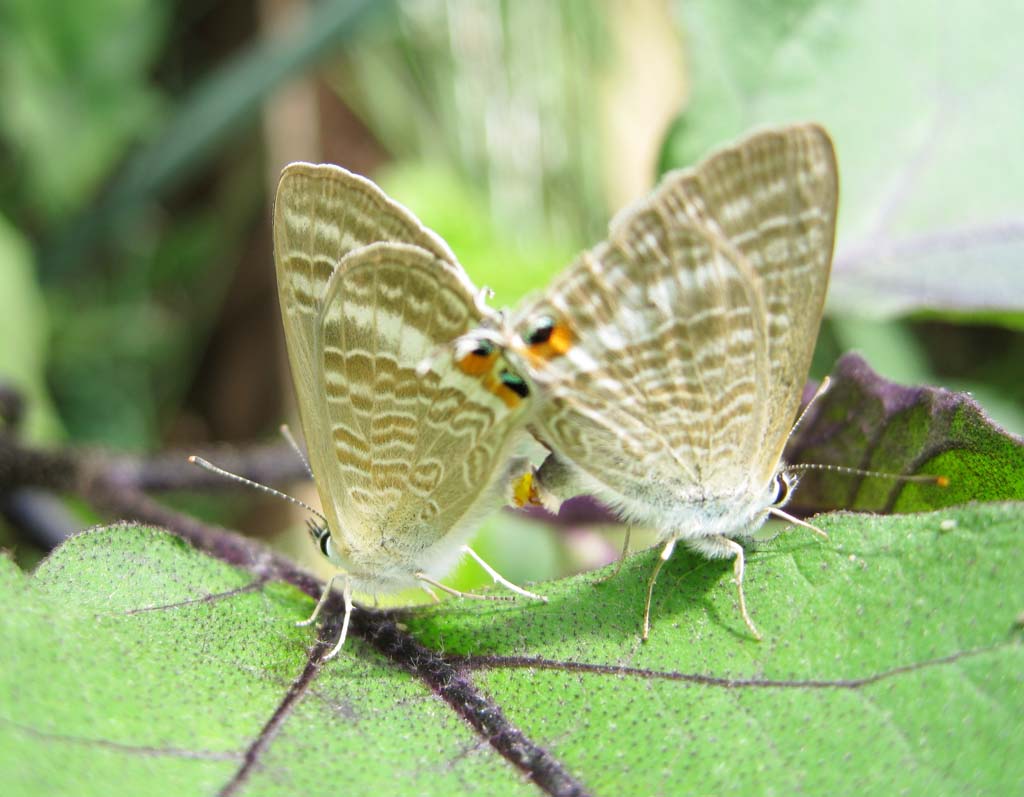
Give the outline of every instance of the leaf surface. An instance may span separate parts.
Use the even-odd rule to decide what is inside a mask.
[[[935,387],[906,387],[879,377],[859,355],[847,354],[836,364],[829,389],[815,401],[787,449],[786,462],[846,466],[894,475],[927,474],[946,477],[949,486],[901,482],[877,476],[852,476],[840,472],[810,471],[804,474],[790,504],[803,514],[840,508],[882,512],[911,512],[953,506],[971,501],[1024,500],[1024,441],[998,427],[969,395]]]
[[[597,587],[594,573],[540,585],[550,604],[447,603],[400,618],[426,646],[440,651],[533,741],[553,755],[592,794],[672,794],[726,790],[834,793],[1010,793],[1024,776],[1019,717],[1024,707],[1019,675],[1024,664],[1016,621],[1023,606],[1021,504],[989,504],[908,516],[828,515],[816,520],[831,536],[823,543],[800,531],[787,532],[748,557],[746,592],[751,612],[767,637],[760,645],[749,638],[736,607],[730,565],[678,552],[663,570],[655,592],[652,640],[642,645],[638,637],[643,595],[655,552],[632,556],[619,576]],[[311,601],[289,585],[261,580],[200,553],[165,532],[122,525],[75,536],[28,576],[3,559],[0,588],[6,610],[0,623],[0,764],[8,794],[291,794],[533,794],[541,793],[425,685],[356,638],[322,669],[308,666],[314,632],[292,625],[309,613]]]

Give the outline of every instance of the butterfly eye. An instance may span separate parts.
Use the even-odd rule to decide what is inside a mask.
[[[549,341],[556,327],[556,322],[551,316],[543,316],[534,321],[526,335],[524,337],[524,341],[529,345],[539,345]]]
[[[784,506],[790,498],[791,491],[794,485],[791,475],[781,470],[775,477],[775,498],[771,505],[779,507]]]
[[[307,527],[311,536],[324,556],[330,558],[329,550],[331,547],[331,534],[325,523],[318,522],[310,518],[307,522]]]
[[[502,383],[520,397],[525,399],[529,394],[529,389],[525,381],[518,375],[504,368],[500,373],[500,378]]]

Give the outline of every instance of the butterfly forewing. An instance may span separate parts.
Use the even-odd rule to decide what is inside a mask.
[[[327,285],[312,348],[320,380],[301,416],[315,419],[304,427],[326,515],[344,532],[335,537],[355,574],[422,567],[419,556],[454,530],[464,527],[482,497],[493,485],[526,404],[488,390],[480,375],[464,372],[452,360],[445,345],[480,322],[472,288],[459,269],[431,252],[413,245],[377,243],[347,255]],[[434,366],[422,376],[416,368],[429,357]]]
[[[797,409],[820,319],[829,271],[836,204],[835,162],[828,136],[813,124],[762,132],[716,154],[697,167],[668,174],[650,197],[627,209],[613,221],[608,240],[579,258],[542,298],[516,315],[521,336],[538,315],[550,314],[566,325],[571,344],[563,356],[548,356],[534,371],[548,398],[538,431],[558,453],[607,485],[661,484],[680,498],[767,481],[773,473]]]
[[[414,244],[453,264],[456,260],[446,244],[418,221],[412,213],[386,195],[373,182],[336,166],[292,163],[283,170],[275,202],[274,241],[279,294],[289,356],[297,388],[300,392],[312,389],[308,382],[313,370],[311,346],[328,280],[345,256],[356,249],[376,242],[391,241]]]

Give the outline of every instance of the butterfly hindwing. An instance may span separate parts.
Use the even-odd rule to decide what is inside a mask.
[[[301,415],[315,420],[304,427],[323,505],[338,530],[334,541],[355,572],[413,572],[427,567],[431,548],[450,535],[469,531],[481,508],[492,508],[490,499],[527,402],[508,403],[506,396],[491,391],[481,375],[462,371],[453,360],[446,345],[479,322],[473,287],[458,268],[417,245],[378,242],[348,254],[328,282],[312,348],[319,380],[310,406]],[[429,372],[417,372],[426,359],[433,363]]]

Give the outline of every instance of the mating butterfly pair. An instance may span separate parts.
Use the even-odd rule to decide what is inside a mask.
[[[822,313],[831,264],[837,199],[837,172],[832,144],[821,127],[807,124],[761,131],[714,153],[694,168],[669,173],[649,196],[615,217],[606,240],[582,255],[541,295],[507,314],[489,309],[444,242],[372,183],[337,167],[291,164],[283,173],[275,204],[274,235],[280,301],[301,421],[325,516],[312,530],[322,552],[342,570],[347,623],[353,591],[390,592],[416,584],[435,585],[467,551],[466,541],[483,515],[509,500],[510,485],[524,475],[533,499],[552,509],[576,494],[596,495],[627,520],[655,527],[664,546],[658,568],[679,541],[709,557],[734,558],[743,618],[756,636],[743,599],[743,540],[786,500],[794,479],[779,462],[798,409]],[[531,435],[551,452],[535,472],[517,453],[524,436]],[[488,567],[495,579],[524,595],[537,597],[508,583]],[[643,628],[647,635],[650,588]]]

